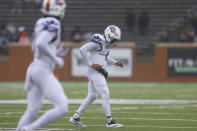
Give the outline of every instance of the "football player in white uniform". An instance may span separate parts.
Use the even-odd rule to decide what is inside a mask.
[[[76,113],[72,116],[71,117],[69,121],[74,124],[80,127],[86,127],[80,121],[80,116],[95,99],[100,95],[102,100],[102,106],[104,110],[106,117],[106,126],[108,127],[112,127],[116,128],[124,126],[122,125],[117,123],[112,119],[109,98],[109,90],[107,86],[106,78],[108,74],[107,73],[104,69],[103,67],[106,66],[107,63],[116,65],[122,67],[123,67],[123,63],[119,61],[117,61],[111,58],[109,58],[109,48],[112,47],[116,46],[116,41],[119,41],[121,38],[121,31],[118,27],[114,25],[110,25],[105,29],[104,34],[105,35],[98,34],[94,34],[89,42],[84,45],[80,48],[80,52],[83,58],[86,62],[88,64],[88,68],[87,77],[89,79],[88,88],[88,94],[87,96],[80,106]],[[91,54],[90,57],[86,54],[89,52]]]
[[[56,64],[60,68],[64,66],[64,61],[61,56],[65,55],[63,48],[56,48],[60,41],[61,31],[61,25],[60,21],[64,16],[66,5],[65,0],[43,0],[43,4],[42,11],[44,13],[44,17],[37,20],[34,31],[35,38],[33,46],[34,57],[33,61],[28,68],[26,75],[25,88],[28,92],[27,97],[27,102],[28,102],[26,111],[20,120],[17,127],[16,131],[31,131],[35,130],[64,115],[68,112],[68,101],[63,89],[60,83],[55,76],[53,72]],[[47,111],[43,114],[40,118],[33,122],[34,119],[37,115],[43,103],[44,97],[48,98],[54,106],[54,108]]]

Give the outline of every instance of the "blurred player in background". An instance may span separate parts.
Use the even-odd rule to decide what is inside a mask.
[[[80,121],[80,116],[87,108],[98,96],[98,94],[100,95],[102,100],[102,104],[106,117],[106,126],[108,127],[112,127],[116,128],[124,126],[122,125],[117,123],[112,119],[109,98],[109,90],[107,86],[106,78],[108,74],[104,68],[103,68],[107,63],[116,65],[122,67],[124,67],[123,66],[122,62],[120,62],[108,57],[109,53],[109,48],[112,47],[116,46],[116,41],[122,40],[121,39],[121,31],[118,27],[114,25],[110,25],[105,29],[104,34],[105,35],[98,34],[94,34],[89,42],[84,45],[80,48],[80,52],[84,60],[87,62],[88,66],[88,71],[87,76],[89,80],[88,89],[88,94],[87,96],[80,106],[76,113],[72,116],[71,117],[69,121],[74,124],[80,127],[86,127]],[[90,58],[87,53],[89,52],[91,54]]]
[[[53,73],[56,63],[60,69],[64,66],[64,61],[62,56],[66,55],[66,51],[61,47],[57,50],[57,46],[60,41],[61,33],[61,25],[60,21],[64,16],[66,5],[65,0],[43,0],[43,4],[42,11],[44,13],[44,17],[39,19],[36,23],[34,32],[35,38],[33,45],[34,59],[30,65],[27,70],[25,85],[25,89],[28,91],[27,98],[28,103],[27,105],[27,109],[23,116],[20,120],[17,127],[16,131],[32,131],[37,129],[62,116],[68,112],[68,102],[67,98],[64,93],[64,91],[60,83],[57,79]],[[54,108],[47,111],[37,120],[33,122],[34,119],[37,115],[43,103],[44,97],[47,97],[51,101],[54,106]]]

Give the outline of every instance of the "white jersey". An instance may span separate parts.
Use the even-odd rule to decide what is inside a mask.
[[[91,39],[90,42],[87,43],[80,48],[80,52],[83,57],[86,61],[89,66],[91,66],[93,64],[98,64],[102,66],[106,66],[108,62],[110,64],[115,64],[116,62],[117,61],[113,59],[108,57],[109,51],[109,47],[107,43],[106,45],[106,41],[103,35],[99,34],[94,34]],[[90,58],[87,54],[88,51],[91,54]]]
[[[37,47],[39,43],[39,42],[43,42],[40,44],[45,44],[49,47],[46,47],[51,51],[49,51],[52,56],[56,57],[56,48],[59,42],[60,42],[61,32],[61,26],[59,20],[55,19],[57,18],[49,17],[45,17],[47,18],[42,18],[38,19],[38,20],[35,25],[34,34],[35,39],[34,42],[33,48],[34,52],[34,61],[38,61],[39,62],[47,65],[54,69],[56,63],[55,62],[53,58],[54,57],[49,56],[49,54],[41,50]],[[41,35],[41,34],[45,34],[46,35]],[[44,32],[46,33],[43,33]]]

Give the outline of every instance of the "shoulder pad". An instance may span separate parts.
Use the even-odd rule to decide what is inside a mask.
[[[90,41],[94,42],[98,44],[105,44],[105,37],[104,39],[103,35],[99,34],[93,34]]]
[[[51,32],[57,32],[60,28],[60,22],[54,18],[42,18],[44,19],[40,19],[42,20],[41,23],[43,27],[43,29],[48,31]]]

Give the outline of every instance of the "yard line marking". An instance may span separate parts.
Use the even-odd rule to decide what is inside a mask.
[[[150,120],[165,121],[187,121],[196,122],[197,120],[189,119],[165,119],[151,118],[125,118],[115,117],[116,119],[123,120]],[[82,119],[104,119],[104,117],[79,117]],[[11,117],[15,118],[22,117],[20,116],[0,116],[2,118],[13,118]],[[71,117],[62,117],[58,119],[66,119],[64,118],[68,119]]]
[[[197,100],[154,100],[156,99],[152,100],[145,100],[129,99],[110,99],[110,103],[113,104],[197,104]],[[0,104],[27,104],[27,100],[21,99],[17,99],[19,100],[0,100]],[[69,104],[81,104],[84,99],[69,99]],[[98,99],[92,103],[96,104],[102,104],[102,100],[101,99]],[[44,103],[46,104],[50,104],[52,103],[47,100],[45,100]]]
[[[197,115],[197,113],[173,113],[159,112],[134,112],[130,111],[132,112],[111,112],[113,113],[128,114],[146,114],[161,115],[193,115],[191,116],[196,115]],[[19,114],[23,114],[24,112],[22,109],[21,112],[0,112],[0,115],[6,115]],[[104,114],[104,112],[103,111],[97,112],[99,111],[96,112],[92,110],[93,111],[86,111],[86,113],[93,114]],[[47,111],[48,110],[41,110],[40,113],[43,113]],[[71,111],[68,113],[74,113],[77,111]]]
[[[181,129],[197,129],[197,127],[183,127],[169,126],[145,126],[141,125],[137,126],[139,125],[133,126],[129,126],[125,125],[121,128],[146,128],[144,127],[149,128],[159,128],[172,129],[176,129],[174,128]],[[39,128],[39,130],[79,130],[82,128],[67,128],[69,129],[65,128]],[[106,125],[87,125],[87,127],[85,128],[92,127],[106,127]],[[0,128],[0,130],[14,130],[17,128]],[[58,124],[47,124],[49,125],[53,125],[53,126]],[[60,124],[65,126],[67,124]],[[72,126],[75,127],[77,126]]]
[[[116,117],[114,118],[118,119],[122,120],[120,119],[125,120],[158,120],[163,121],[167,120],[174,121],[197,121],[197,120],[189,119],[164,119],[150,118],[122,118]],[[103,117],[81,117],[83,120],[83,118],[88,119],[103,119]],[[65,118],[69,118],[71,117],[67,117]]]
[[[135,114],[152,114],[155,115],[153,114],[158,115],[156,114],[161,115],[197,115],[197,113],[173,113],[159,112],[116,112],[119,113],[123,113],[128,114],[126,113]]]
[[[43,131],[57,131],[61,130],[65,131],[66,130],[67,131],[80,130],[76,128],[71,129],[73,128],[39,128],[36,130]],[[16,130],[16,128],[0,128],[0,131],[3,131],[8,130],[8,131],[12,130]]]
[[[139,107],[132,106],[126,107],[128,106],[116,107],[112,107],[111,110],[130,110],[145,109],[161,109],[159,110],[164,109],[178,110],[176,109],[181,110],[185,109],[183,108],[193,107],[197,107],[197,105],[192,104],[184,105],[186,104],[182,105],[176,105],[172,104],[174,105],[164,105],[160,106],[162,105],[155,106],[151,106]]]
[[[132,112],[111,112],[113,113],[128,114],[152,114],[155,115],[153,114],[158,115],[197,115],[197,113],[174,113],[160,112],[134,112],[130,111]],[[22,114],[25,112],[23,111],[19,112],[8,112],[0,113],[1,114],[9,115],[16,114]],[[91,111],[86,111],[86,113],[93,114],[104,114],[104,112],[103,111],[99,112]],[[40,111],[40,113],[43,113],[47,111],[47,110],[43,111]],[[77,111],[71,111],[68,113],[74,113]]]
[[[127,105],[120,107],[111,107],[112,112],[113,111],[126,110],[131,110],[146,109],[161,109],[159,110],[164,109],[179,110],[184,110],[185,108],[192,107],[197,107],[197,105],[193,104],[186,104],[180,105],[182,104],[174,105],[175,104],[171,105],[167,104],[169,105],[151,105],[143,107],[139,107],[138,105],[130,106],[125,106]],[[94,109],[89,109],[86,111],[90,110],[91,111],[95,111],[95,110],[99,111],[103,111],[102,107],[98,108],[98,105],[94,104],[90,106]],[[8,107],[23,106],[23,103],[22,105],[20,104],[0,104],[0,107],[3,106],[3,107],[8,106]],[[77,104],[75,108],[75,105],[72,106],[74,107],[69,107],[70,110],[74,110],[78,108],[78,106]],[[46,107],[50,107],[51,109],[52,105],[48,104],[45,104],[44,106]],[[0,111],[8,111],[3,109],[2,109],[0,108]],[[24,111],[22,110],[15,110],[18,111]],[[25,108],[26,108],[25,104],[24,107]]]
[[[183,129],[187,129],[187,128],[191,129],[192,128],[197,129],[197,127],[177,127],[169,126],[171,127],[167,126],[129,126],[123,125],[123,129],[124,127],[129,128],[135,128],[133,127],[138,128],[145,128],[143,127],[150,128],[172,128]],[[99,127],[104,127],[107,125],[88,125],[86,126],[94,127],[98,126]]]

